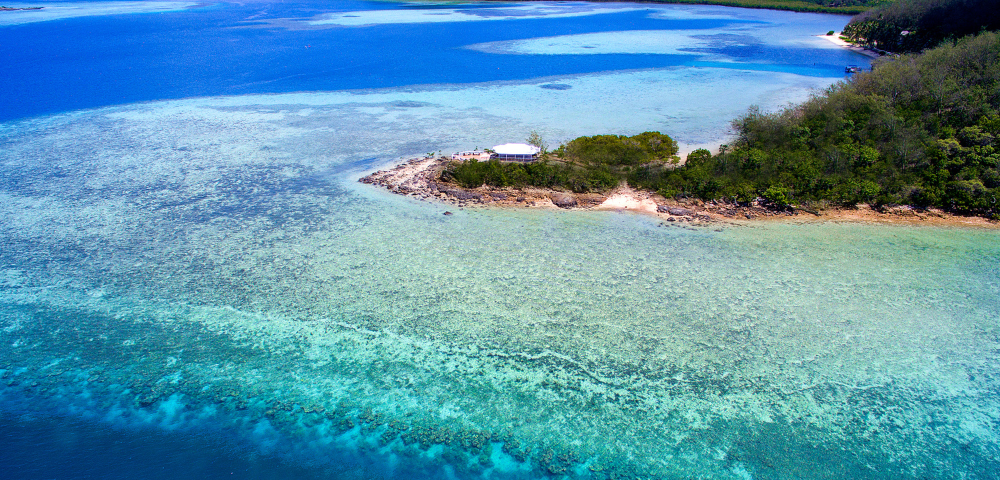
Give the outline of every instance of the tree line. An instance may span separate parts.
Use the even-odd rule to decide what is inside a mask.
[[[864,11],[885,0],[643,0],[652,3],[715,5],[749,8],[785,10],[790,11],[847,14],[856,14]],[[591,2],[617,2],[620,0],[587,0]],[[507,1],[505,0],[488,0],[492,1]]]
[[[753,109],[733,122],[737,140],[717,156],[705,151],[692,152],[683,168],[666,170],[652,165],[633,172],[627,181],[636,186],[657,190],[666,196],[689,195],[707,199],[725,197],[745,202],[759,195],[782,202],[829,202],[842,205],[865,203],[876,205],[897,204],[943,208],[956,212],[996,217],[1000,215],[1000,33],[985,33],[924,52],[877,61],[873,72],[858,74],[804,103],[770,115]]]
[[[995,0],[897,0],[866,11],[854,17],[844,30],[843,35],[853,42],[862,46],[897,53],[918,52],[935,46],[947,39],[956,39],[979,33],[984,30],[1000,30],[1000,4]]]

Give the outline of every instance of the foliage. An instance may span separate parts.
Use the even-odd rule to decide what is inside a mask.
[[[628,180],[634,186],[662,192],[712,199],[725,197],[741,202],[758,195],[777,205],[823,200],[846,205],[865,203],[877,205],[904,203],[920,206],[938,206],[955,212],[992,216],[1000,215],[1000,52],[1000,33],[986,33],[930,50],[925,53],[878,61],[873,72],[859,74],[801,105],[768,115],[753,108],[732,123],[738,138],[728,150],[715,156],[704,150],[693,151],[682,168],[665,170],[646,167],[635,170]]]
[[[918,52],[937,45],[944,40],[959,38],[986,30],[1000,29],[1000,7],[995,0],[897,0],[858,15],[846,26],[843,33],[848,39],[863,46],[894,52]]]
[[[810,12],[850,14],[856,14],[867,10],[873,5],[877,4],[881,0],[650,0],[654,3],[694,4],[707,5],[717,5],[747,8],[755,8]]]
[[[678,146],[669,136],[654,132],[646,132],[630,137],[615,135],[602,135],[586,137],[580,137],[571,141],[564,146],[564,155],[584,164],[591,165],[632,166],[656,162],[664,162],[671,161],[678,151]]]
[[[540,154],[545,155],[548,150],[548,146],[545,142],[541,135],[536,131],[532,130],[526,140],[528,144],[536,147],[540,150]]]
[[[603,191],[613,188],[626,179],[628,174],[636,167],[672,165],[677,163],[677,144],[669,136],[654,132],[646,132],[633,136],[603,135],[577,138],[556,150],[558,161],[544,160],[530,163],[502,162],[494,159],[484,162],[473,160],[451,163],[442,174],[442,180],[454,182],[466,188],[474,188],[486,185],[497,187],[537,187],[569,190],[577,193]]]
[[[888,0],[646,0],[651,3],[714,5],[718,5],[734,7],[783,10],[803,12],[832,13],[839,14],[855,14],[863,12],[878,4],[882,3]],[[617,2],[620,0],[587,0],[591,2]],[[507,1],[505,0],[486,0],[490,1]]]

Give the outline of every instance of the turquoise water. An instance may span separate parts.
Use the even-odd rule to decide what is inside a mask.
[[[550,137],[656,128],[666,116],[690,108],[672,121],[692,143],[724,137],[724,120],[711,116],[747,104],[828,84],[836,78],[785,72],[694,66],[592,72],[528,79],[386,89],[207,97],[116,105],[10,121],[0,125],[0,420],[4,465],[15,465],[16,478],[171,477],[216,477],[231,472],[254,478],[997,478],[998,466],[1000,278],[1000,235],[994,230],[905,227],[838,223],[785,223],[699,228],[667,227],[652,217],[609,212],[467,209],[444,217],[445,206],[396,196],[355,181],[366,172],[410,155],[520,139],[535,128]],[[641,47],[648,33],[631,33],[627,42],[600,33],[579,39],[475,41],[469,51],[518,56],[549,46],[556,56],[587,45],[606,53]],[[415,21],[427,13],[375,13],[355,7],[326,21]],[[712,8],[712,15],[816,19],[824,17]],[[700,7],[658,7],[675,16],[706,14]],[[699,101],[720,110],[698,111]]]
[[[780,224],[696,230],[662,226],[652,217],[602,212],[467,210],[443,217],[445,206],[411,200],[356,183],[355,162],[393,144],[330,134],[346,115],[363,132],[382,132],[388,123],[357,113],[373,106],[291,107],[296,98],[242,98],[243,106],[197,101],[115,108],[14,124],[5,131],[5,173],[20,178],[3,193],[3,396],[19,410],[91,418],[113,425],[215,433],[299,464],[376,475],[450,477],[563,475],[604,477],[800,478],[822,472],[827,478],[950,477],[957,471],[988,479],[996,472],[998,268],[1000,245],[995,231],[842,224]],[[391,132],[405,147],[427,128],[453,129],[434,122],[408,122],[413,130]],[[279,103],[283,113],[255,102]]]

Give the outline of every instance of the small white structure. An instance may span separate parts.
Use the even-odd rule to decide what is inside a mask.
[[[464,151],[455,153],[452,155],[452,159],[457,160],[467,160],[474,159],[482,161],[486,161],[490,159],[492,155],[490,152],[475,150],[473,151]]]
[[[540,151],[538,147],[526,144],[514,143],[506,143],[508,144],[498,145],[493,147],[497,159],[501,161],[531,162],[537,160],[537,156]]]

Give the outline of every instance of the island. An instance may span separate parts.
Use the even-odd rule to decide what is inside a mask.
[[[1000,223],[983,218],[955,215],[937,208],[917,208],[902,205],[877,207],[862,204],[851,207],[831,207],[819,211],[793,206],[778,209],[759,198],[748,204],[722,199],[706,201],[695,198],[667,198],[653,192],[634,189],[624,183],[602,193],[589,192],[583,193],[539,187],[497,187],[485,185],[469,188],[443,179],[456,164],[456,160],[445,156],[428,156],[409,159],[389,169],[377,171],[360,178],[358,182],[383,187],[392,193],[420,200],[450,205],[457,209],[474,208],[511,208],[615,211],[651,215],[663,220],[661,225],[686,228],[715,227],[722,225],[744,225],[750,222],[769,220],[869,222],[891,224],[999,228]],[[444,215],[453,215],[452,210],[445,210]]]
[[[772,113],[753,108],[732,121],[733,141],[714,152],[699,148],[681,159],[674,139],[656,131],[631,136],[598,135],[575,138],[549,153],[539,134],[533,131],[526,142],[537,150],[537,158],[487,157],[416,159],[388,172],[377,172],[362,179],[397,192],[442,200],[461,206],[486,204],[578,208],[619,208],[665,215],[674,221],[775,218],[795,216],[931,221],[997,226],[1000,216],[1000,72],[1000,16],[987,0],[942,0],[938,2],[896,2],[855,17],[843,31],[849,44],[891,52],[874,60],[872,71],[859,71],[803,103]],[[973,18],[963,13],[970,8],[983,14]]]

